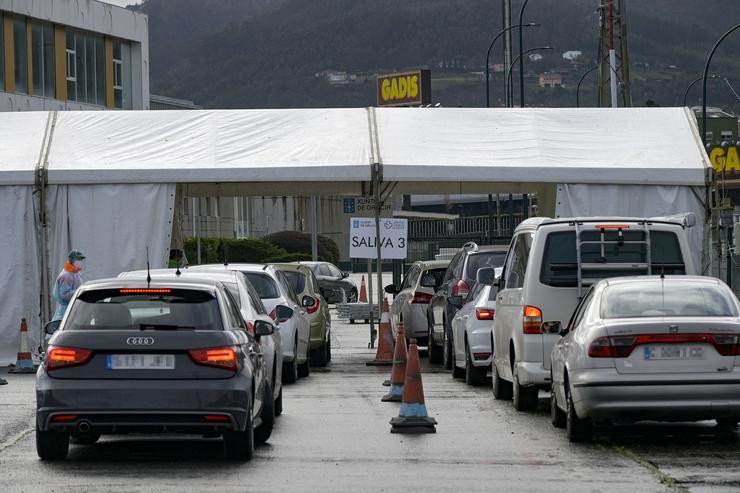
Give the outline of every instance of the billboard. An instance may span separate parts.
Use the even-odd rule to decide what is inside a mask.
[[[431,104],[431,74],[430,70],[417,70],[408,72],[380,75],[377,78],[377,106],[415,106]]]
[[[381,259],[405,259],[407,255],[408,223],[407,219],[380,218],[381,242]],[[351,217],[350,222],[350,258],[366,258],[373,259],[377,258],[377,246],[376,223],[375,218]]]
[[[728,178],[740,178],[740,149],[735,145],[729,145],[725,146],[711,146],[708,151],[709,158],[713,167],[720,177]]]

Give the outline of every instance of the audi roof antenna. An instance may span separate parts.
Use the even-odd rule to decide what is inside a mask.
[[[146,248],[147,266],[147,279],[146,277],[147,283],[147,288],[151,287],[150,286],[151,280],[150,271],[149,252],[149,247],[148,244]]]
[[[227,268],[229,264],[228,263],[228,246],[224,241],[223,245],[224,253],[224,267]]]

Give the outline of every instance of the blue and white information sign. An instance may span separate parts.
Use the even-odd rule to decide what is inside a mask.
[[[408,219],[380,218],[381,240],[381,259],[405,259],[407,255]],[[350,221],[350,258],[356,258],[377,259],[376,225],[375,218],[362,218],[352,217]]]

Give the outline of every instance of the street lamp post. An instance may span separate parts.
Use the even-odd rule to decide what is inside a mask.
[[[687,87],[684,94],[683,99],[683,106],[687,106],[687,98],[689,91],[693,86],[695,84],[699,81],[703,79],[702,75],[692,81]],[[715,74],[710,74],[712,75],[708,75],[708,78],[720,78],[720,76]]]
[[[519,52],[520,74],[520,107],[524,108],[524,82],[523,41],[523,31],[521,27],[523,16],[523,14],[529,0],[524,0],[519,13],[519,24],[520,26],[518,34],[519,34]],[[512,107],[513,105],[513,91],[512,93]]]
[[[599,68],[599,64],[591,68],[584,73],[581,77],[577,85],[576,98],[577,107],[580,107],[579,93],[581,85],[586,76],[590,73]]]
[[[723,40],[733,32],[738,29],[740,29],[740,23],[729,30],[716,42],[707,59],[703,75],[702,113],[702,123],[703,141],[706,145],[707,141],[706,121],[707,95],[707,79],[710,62],[716,50]]]
[[[506,76],[506,80],[511,84],[511,79],[512,69],[523,56],[531,52],[541,50],[552,50],[553,48],[549,46],[542,47],[532,48],[523,52],[514,59],[511,64],[508,68]],[[509,102],[511,108],[513,106],[513,96]]]
[[[538,26],[541,24],[533,23],[529,23],[522,26],[518,25],[511,26],[500,31],[494,38],[490,44],[487,51],[485,69],[486,67],[486,107],[490,107],[490,73],[489,62],[491,50],[495,43],[502,35],[511,30],[520,27],[533,27]]]

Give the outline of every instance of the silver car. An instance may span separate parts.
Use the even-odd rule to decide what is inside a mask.
[[[552,350],[552,380],[551,413],[554,426],[566,427],[570,441],[589,441],[592,436],[594,422],[633,422],[643,420],[676,421],[693,421],[713,419],[721,426],[736,427],[740,416],[740,306],[732,291],[718,279],[698,276],[641,276],[602,280],[593,286],[578,305],[567,326],[561,328],[559,322],[543,322],[542,332],[563,334]]]
[[[385,287],[385,292],[393,295],[393,301],[390,310],[391,325],[394,341],[397,334],[399,321],[403,321],[407,339],[416,338],[420,345],[426,345],[428,332],[427,310],[434,294],[440,285],[450,260],[442,260],[440,261],[416,261],[409,268],[400,287],[389,285]]]
[[[47,324],[46,332],[54,332],[36,379],[36,443],[38,456],[45,461],[66,458],[71,437],[82,443],[94,443],[102,434],[135,433],[183,433],[223,436],[226,457],[245,460],[252,458],[254,442],[265,442],[270,435],[274,421],[273,397],[257,341],[248,333],[235,301],[221,282],[202,280],[166,279],[109,279],[84,284],[75,293],[63,320]],[[275,328],[270,322],[257,320],[254,332],[259,336],[269,335]]]

